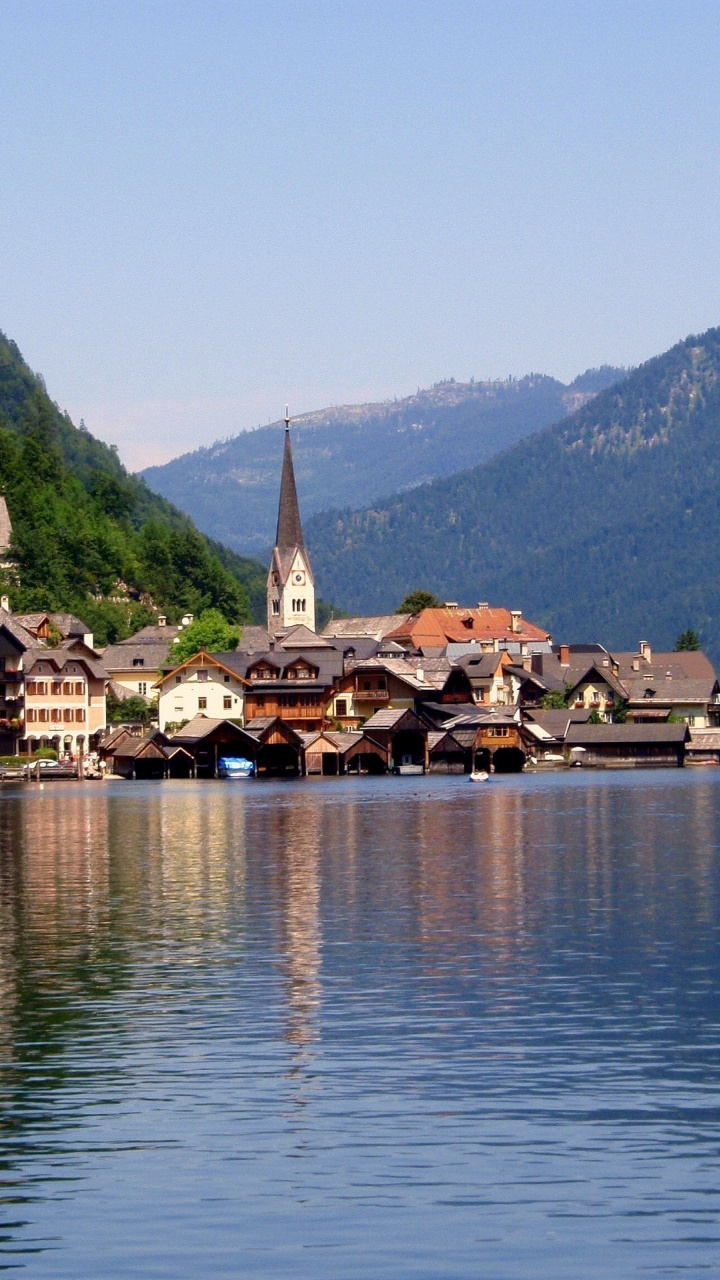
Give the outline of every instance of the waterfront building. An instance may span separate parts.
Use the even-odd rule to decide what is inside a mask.
[[[409,649],[437,651],[452,643],[477,643],[481,652],[496,650],[505,644],[519,646],[523,643],[540,642],[548,645],[552,638],[547,631],[523,619],[522,611],[490,606],[485,602],[480,602],[476,608],[467,608],[451,603],[441,607],[424,609],[417,614],[409,617],[385,636]]]
[[[241,723],[244,717],[245,690],[250,686],[244,675],[238,668],[237,657],[234,653],[210,654],[202,650],[177,666],[165,670],[153,685],[151,690],[158,695],[158,719],[160,729],[164,731],[168,726],[191,720],[199,714],[218,720],[235,720]]]
[[[315,595],[314,580],[308,554],[304,542],[294,472],[290,434],[290,420],[286,408],[284,451],[276,538],[267,579],[267,628],[271,638],[297,624],[301,624],[315,632]]]

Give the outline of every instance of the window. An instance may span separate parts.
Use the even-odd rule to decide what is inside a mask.
[[[62,694],[65,696],[72,696],[73,691],[73,687],[71,682],[67,681],[63,683]]]
[[[78,723],[84,723],[85,719],[85,712],[83,708],[77,708],[75,711],[75,721]]]
[[[144,659],[141,657],[134,657],[132,662],[133,667],[140,667],[144,666]]]
[[[38,714],[38,718],[40,722],[47,722],[49,717],[48,716],[48,710],[45,708],[41,708]]]
[[[348,704],[347,699],[336,699],[335,708],[335,712],[337,716],[346,716],[348,713]]]
[[[207,697],[199,697],[198,702],[198,707],[199,711],[207,710]]]
[[[52,694],[55,696],[59,696],[62,692],[62,683],[58,681],[52,681]]]
[[[34,723],[36,720],[37,714],[34,708],[29,708],[26,713],[26,720],[31,723]]]
[[[224,683],[226,683],[226,684],[230,682],[230,677],[227,673],[224,676]]]
[[[224,696],[223,701],[223,710],[230,710],[232,706],[232,700],[231,696]]]
[[[377,688],[380,690],[385,690],[387,686],[386,685],[386,681],[385,677],[378,678]]]
[[[73,721],[73,708],[65,708],[63,714],[63,718],[64,722],[69,723]]]
[[[182,677],[180,675],[176,675],[175,678],[175,683],[179,685],[182,681]]]
[[[36,689],[36,685],[34,681],[28,681],[26,685],[26,692],[27,696],[34,696]]]
[[[197,672],[197,680],[201,682],[207,682],[209,677],[208,669],[199,669]]]
[[[51,718],[53,722],[61,722],[62,718],[62,710],[58,707],[54,707],[51,711]]]
[[[280,604],[278,600],[272,600],[272,611],[273,615],[279,615],[280,611]]]
[[[80,681],[75,683],[75,696],[84,696],[85,690],[84,683]]]
[[[138,682],[138,692],[143,696],[147,696],[147,682]]]

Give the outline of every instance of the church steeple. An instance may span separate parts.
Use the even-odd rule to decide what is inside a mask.
[[[276,547],[283,550],[298,547],[304,547],[304,542],[294,472],[290,434],[290,419],[286,405],[284,450],[276,540]]]
[[[290,417],[286,405],[284,449],[276,540],[267,581],[267,604],[268,630],[271,636],[294,625],[301,624],[315,631],[315,608],[313,575],[304,541],[294,472],[290,434]]]

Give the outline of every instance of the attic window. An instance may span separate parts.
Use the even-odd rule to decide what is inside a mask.
[[[473,621],[472,617],[462,619],[462,624],[467,630],[472,630],[473,626]]]
[[[646,698],[651,698],[655,696],[656,692],[654,689],[648,687],[645,689],[644,696]]]
[[[133,667],[140,667],[144,666],[144,658],[140,657],[140,658],[137,657],[133,659]]]

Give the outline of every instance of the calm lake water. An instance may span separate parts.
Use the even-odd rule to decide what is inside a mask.
[[[297,783],[89,783],[3,789],[0,799],[0,1267],[56,1279],[255,1277],[309,1280],[571,1280],[720,1275],[720,770],[501,777],[473,787],[464,778],[309,780]]]

